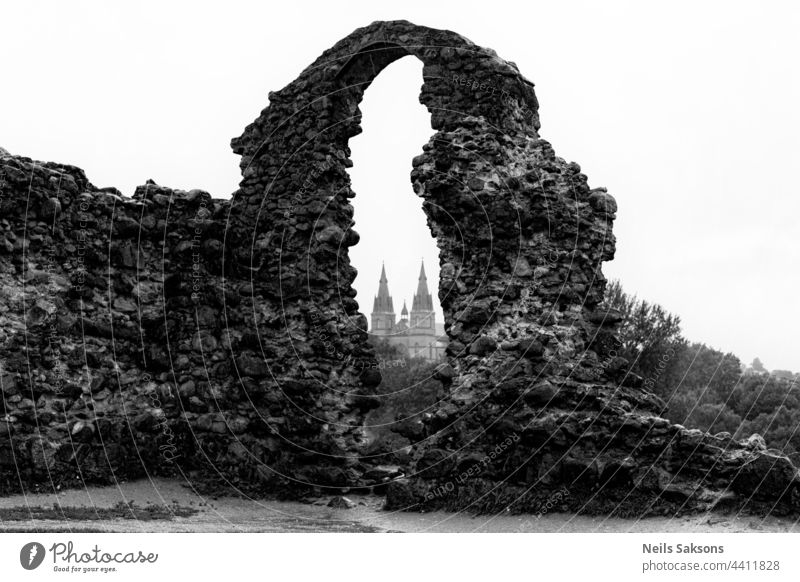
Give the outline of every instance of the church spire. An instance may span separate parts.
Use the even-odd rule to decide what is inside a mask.
[[[382,264],[381,278],[380,276],[378,295],[374,298],[373,312],[394,313],[393,306],[393,300],[389,293],[388,285],[388,281],[385,270],[385,265]]]
[[[432,297],[428,289],[426,276],[424,266],[424,261],[423,259],[421,266],[418,282],[417,292],[415,293],[412,304],[412,311],[433,311],[433,304]]]

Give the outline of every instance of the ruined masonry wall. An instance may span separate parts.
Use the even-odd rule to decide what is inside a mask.
[[[616,202],[603,188],[592,188],[578,165],[560,158],[541,134],[535,89],[514,64],[452,32],[397,22],[374,22],[338,42],[284,88],[269,95],[270,103],[231,145],[241,157],[242,182],[230,200],[214,200],[206,192],[173,190],[148,182],[128,200],[113,189],[97,189],[78,168],[0,154],[0,379],[4,406],[0,429],[0,487],[116,478],[163,472],[211,476],[234,487],[297,494],[314,487],[339,488],[386,483],[388,507],[538,511],[555,503],[587,511],[675,511],[745,504],[763,511],[797,511],[798,469],[756,438],[743,443],[686,429],[656,416],[663,406],[616,355],[618,314],[601,309],[605,285],[601,266],[614,257]],[[448,361],[436,370],[444,389],[433,411],[397,427],[415,444],[399,480],[378,466],[387,459],[368,455],[363,417],[380,402],[374,391],[381,378],[352,283],[356,275],[346,250],[360,239],[354,229],[348,140],[361,131],[359,103],[367,87],[386,65],[409,54],[424,63],[420,100],[431,113],[432,137],[413,161],[412,181],[440,250],[440,297],[449,338]]]

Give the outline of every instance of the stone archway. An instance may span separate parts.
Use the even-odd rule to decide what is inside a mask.
[[[374,356],[366,342],[367,319],[359,312],[351,285],[355,275],[344,249],[358,241],[352,222],[351,192],[346,168],[350,166],[348,140],[361,131],[358,105],[368,85],[389,63],[409,54],[423,61],[423,84],[420,100],[430,111],[432,127],[439,132],[415,161],[413,182],[439,246],[445,290],[440,295],[452,345],[453,367],[459,374],[477,363],[467,352],[476,336],[497,334],[486,327],[500,311],[501,303],[520,312],[522,280],[533,276],[531,265],[516,270],[508,256],[523,256],[521,233],[529,218],[519,213],[522,182],[530,169],[524,163],[505,172],[506,160],[496,158],[501,150],[517,149],[523,159],[529,141],[538,143],[537,104],[532,85],[520,75],[515,66],[452,32],[434,30],[404,22],[377,23],[356,31],[327,51],[286,88],[270,94],[270,105],[231,145],[242,157],[243,182],[232,203],[230,248],[234,275],[252,273],[255,293],[261,301],[253,311],[281,315],[287,328],[310,341],[285,340],[288,355],[302,345],[293,366],[276,378],[276,384],[301,382],[304,392],[335,394],[325,411],[302,411],[316,422],[325,418],[340,443],[348,443],[350,452],[357,450],[359,417],[375,402],[369,390],[379,382],[379,373],[367,366],[363,373],[352,361],[372,361]],[[516,222],[511,228],[495,229],[487,215]],[[594,300],[603,293],[587,285],[585,295]],[[485,246],[488,252],[466,252],[474,246]],[[473,221],[476,208],[484,208],[480,219]],[[471,136],[483,136],[481,143],[469,143]]]
[[[448,361],[437,372],[448,389],[436,411],[411,432],[418,442],[408,478],[391,485],[388,504],[393,507],[501,508],[512,504],[521,510],[536,511],[557,491],[569,491],[575,507],[606,508],[612,504],[669,503],[677,497],[690,506],[712,506],[728,494],[719,481],[728,478],[736,495],[786,499],[798,481],[788,461],[677,427],[655,416],[663,404],[641,387],[642,379],[625,373],[626,363],[615,357],[617,315],[598,310],[606,284],[600,266],[614,255],[613,221],[618,206],[603,188],[591,189],[577,164],[562,160],[539,134],[538,103],[532,86],[513,64],[451,32],[399,22],[375,22],[338,42],[281,91],[270,94],[270,105],[231,145],[242,157],[243,180],[232,204],[232,223],[239,227],[229,241],[234,273],[251,272],[262,313],[279,313],[290,336],[285,342],[287,353],[303,352],[275,381],[296,386],[310,398],[314,408],[295,415],[325,419],[324,436],[329,437],[326,461],[316,458],[313,477],[323,484],[332,483],[319,466],[342,462],[353,484],[369,460],[359,458],[360,418],[375,403],[370,390],[380,381],[376,371],[357,372],[351,362],[374,358],[366,342],[367,322],[355,300],[346,249],[359,241],[352,224],[348,139],[360,132],[358,105],[367,86],[387,64],[410,53],[422,61],[424,82],[419,100],[428,108],[435,134],[415,161],[411,178],[440,249],[440,296],[449,338]],[[776,481],[767,490],[752,479],[752,461],[759,458]],[[304,480],[311,480],[297,464],[291,469]]]

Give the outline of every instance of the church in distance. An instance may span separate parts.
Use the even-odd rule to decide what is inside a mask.
[[[417,289],[414,295],[410,315],[404,300],[400,316],[400,321],[396,321],[392,298],[389,292],[385,266],[382,268],[378,294],[375,298],[371,315],[371,325],[370,334],[378,338],[387,340],[390,345],[398,346],[403,354],[408,357],[418,357],[430,361],[437,361],[444,357],[448,341],[443,325],[436,323],[432,296],[429,291],[423,262],[421,266]]]

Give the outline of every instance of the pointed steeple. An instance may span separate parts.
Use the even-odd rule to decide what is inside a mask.
[[[401,319],[404,319],[408,317],[408,311],[407,309],[405,300],[404,299],[403,307],[401,311]]]
[[[433,311],[433,304],[432,297],[428,289],[426,276],[424,268],[424,261],[423,259],[421,266],[418,282],[417,292],[415,293],[412,304],[412,311]]]
[[[393,300],[389,293],[388,285],[388,281],[385,270],[385,265],[382,265],[381,278],[380,276],[378,295],[374,298],[373,312],[378,313],[394,313],[393,306]]]

